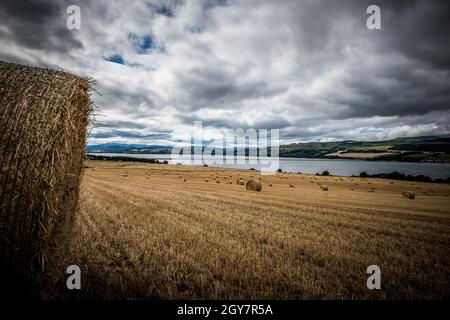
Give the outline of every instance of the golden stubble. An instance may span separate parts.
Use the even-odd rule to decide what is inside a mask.
[[[448,283],[450,276],[450,186],[436,184],[342,177],[326,177],[286,173],[263,177],[253,171],[154,164],[139,164],[90,161],[85,171],[80,194],[80,208],[70,252],[71,259],[83,269],[83,289],[77,295],[84,298],[173,299],[383,299],[448,298],[450,294]],[[382,273],[382,289],[370,291],[366,288],[367,267],[374,264],[380,266]],[[262,178],[262,192],[249,191],[235,182],[241,178],[245,180]],[[402,198],[403,191],[416,192],[415,200]],[[328,191],[322,190],[321,185],[328,185]]]

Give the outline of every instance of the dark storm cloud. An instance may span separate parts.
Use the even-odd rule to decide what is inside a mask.
[[[218,128],[231,129],[241,129],[246,130],[250,128],[269,129],[279,129],[288,127],[292,124],[289,121],[279,116],[272,117],[268,120],[264,119],[260,120],[255,120],[251,123],[246,122],[248,121],[232,118],[219,117],[215,118],[202,118],[201,116],[189,115],[182,115],[177,118],[184,124],[189,125],[193,125],[194,121],[202,121],[202,126],[205,127],[209,126]]]
[[[447,33],[450,28],[450,7],[446,1],[381,1],[382,30],[376,32],[364,28],[362,35],[370,42],[375,50],[368,55],[367,59],[378,59],[378,63],[374,65],[364,64],[349,69],[349,76],[345,81],[345,85],[358,95],[360,99],[337,97],[335,103],[348,105],[349,110],[339,116],[339,118],[373,116],[400,116],[425,114],[432,111],[450,109],[450,83],[449,79],[450,61],[450,38]],[[395,65],[388,60],[393,56],[397,56],[404,60]]]
[[[450,69],[450,40],[448,34],[448,30],[450,30],[450,7],[448,1],[405,1],[398,3],[395,1],[386,1],[382,3],[389,9],[384,18],[386,28],[394,32],[387,32],[385,42],[385,50],[395,50],[407,56],[438,69]]]
[[[405,0],[348,0],[344,1],[290,0],[281,1],[259,0],[230,1],[218,0],[75,1],[63,0],[22,1],[2,0],[0,4],[0,59],[63,67],[95,78],[100,95],[92,95],[100,109],[99,113],[108,117],[91,137],[110,141],[114,138],[139,139],[154,131],[155,139],[169,137],[156,135],[167,132],[175,142],[180,140],[195,120],[202,120],[205,126],[220,128],[281,128],[281,137],[292,140],[351,139],[383,139],[400,135],[448,133],[450,120],[450,7],[447,1]],[[72,3],[80,5],[82,13],[82,31],[67,30],[65,8]],[[382,30],[366,29],[367,7],[373,4],[380,5]]]
[[[346,75],[342,80],[348,94],[341,92],[324,92],[322,100],[329,102],[327,117],[342,119],[357,117],[421,115],[436,110],[444,110],[450,108],[450,85],[448,76],[450,56],[450,38],[446,35],[450,27],[450,6],[444,1],[376,1],[381,8],[382,30],[367,30],[366,25],[366,8],[374,2],[372,0],[335,2],[325,1],[289,1],[280,6],[280,13],[284,10],[282,18],[293,34],[293,40],[296,45],[300,63],[297,73],[297,81],[307,83],[332,68],[341,64],[346,68]],[[251,64],[247,69],[237,69],[228,65],[226,61],[214,61],[211,57],[211,47],[199,45],[196,49],[200,56],[208,57],[203,65],[176,75],[178,83],[188,98],[180,107],[186,110],[194,110],[205,108],[232,109],[239,101],[275,96],[287,90],[287,86],[276,83],[270,78],[253,79],[249,81],[242,80],[246,73],[252,70]],[[272,46],[279,45],[270,36],[258,35],[255,29],[256,36],[249,39],[248,45],[257,49],[261,56],[255,56],[256,61],[269,52]],[[349,48],[360,50],[364,54],[344,65],[348,57],[345,50]],[[333,106],[345,107],[345,111],[334,113]],[[308,107],[301,98],[291,103]],[[400,57],[398,65],[391,63],[392,56]],[[252,5],[261,6],[261,2],[250,2],[249,11]],[[308,105],[314,109],[319,102],[314,102]],[[256,64],[256,68],[264,68],[264,64]],[[376,59],[376,63],[370,63],[370,59]],[[274,16],[280,14],[275,10]]]
[[[304,5],[294,5],[291,11],[291,17],[297,17],[300,22],[291,24],[297,35],[297,45],[300,53],[313,63],[305,65],[305,74],[309,70],[315,75],[335,66],[343,65],[345,74],[340,81],[345,90],[324,90],[322,99],[329,103],[330,112],[326,116],[338,119],[345,119],[357,117],[421,115],[434,111],[450,109],[450,82],[449,78],[450,62],[450,38],[447,33],[450,28],[450,7],[447,1],[379,1],[359,0],[332,2],[324,1],[308,2]],[[368,6],[375,3],[381,7],[382,30],[370,30],[365,27],[367,14],[362,14]],[[348,48],[359,51],[364,54],[347,61],[345,52]],[[333,106],[344,107],[346,111],[333,112]],[[298,99],[298,104],[304,104],[304,100]],[[316,102],[310,106],[316,107]]]
[[[188,100],[194,102],[193,104],[186,104],[187,108],[192,111],[193,110],[221,105],[226,108],[231,108],[233,103],[247,99],[266,97],[270,97],[287,89],[287,87],[280,88],[280,86],[271,84],[269,79],[256,79],[248,80],[241,76],[246,71],[232,70],[224,64],[219,62],[214,69],[210,65],[206,65],[200,68],[193,68],[187,73],[181,73],[177,74],[177,81],[188,96]]]
[[[130,88],[123,85],[118,81],[111,79],[111,81],[107,83],[103,82],[99,82],[98,86],[98,90],[101,96],[97,97],[98,104],[104,109],[114,108],[119,106],[122,112],[131,114],[134,118],[138,118],[145,114],[148,110],[146,109],[154,107],[154,103],[152,99],[148,97],[148,92],[143,88],[138,88],[141,90],[130,90]]]
[[[0,3],[0,26],[5,27],[0,30],[0,38],[3,43],[6,40],[14,41],[16,45],[26,48],[41,50],[45,52],[55,52],[64,53],[71,49],[83,47],[81,43],[75,36],[75,33],[70,31],[66,26],[66,18],[65,11],[67,6],[63,1],[47,0],[29,0],[25,1],[11,0],[2,0]]]

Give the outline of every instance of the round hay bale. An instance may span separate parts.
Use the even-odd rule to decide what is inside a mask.
[[[246,184],[245,183],[246,190],[255,191],[261,191],[262,187],[262,186],[261,182],[253,180],[248,180]]]
[[[0,106],[0,152],[2,159],[0,166],[0,233],[2,240],[0,247],[0,288],[10,295],[44,297],[51,294],[56,279],[67,266],[63,267],[66,249],[78,205],[78,199],[89,115],[92,111],[90,96],[91,84],[88,79],[57,70],[27,66],[0,61],[0,89],[2,102]]]
[[[274,186],[272,184],[268,184],[269,188],[270,187]]]
[[[402,198],[413,199],[415,199],[416,194],[414,192],[410,191],[404,191],[406,192],[402,192]]]
[[[245,185],[245,181],[242,179],[238,179],[236,182],[236,184],[241,185]]]
[[[291,188],[294,188],[294,185],[293,184],[289,184],[290,189]]]
[[[329,189],[327,185],[321,185],[320,187],[322,191],[328,191]]]
[[[370,188],[369,187],[368,192],[373,192],[371,193],[375,192],[375,188]]]

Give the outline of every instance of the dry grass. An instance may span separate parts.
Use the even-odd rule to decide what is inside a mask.
[[[90,83],[88,79],[57,70],[45,69],[4,62],[0,62],[0,238],[0,287],[11,295],[15,288],[18,294],[36,297],[43,295],[45,284],[52,281],[49,270],[57,265],[58,252],[64,251],[63,238],[72,227],[72,223],[77,209],[80,177],[82,171],[84,150],[89,113],[91,112],[90,91]]]
[[[212,168],[102,162],[90,162],[85,174],[82,185],[80,209],[71,251],[73,261],[83,269],[83,289],[77,293],[80,297],[125,298],[193,298],[360,299],[449,298],[450,260],[450,187],[446,185],[412,183],[431,196],[419,193],[414,201],[403,199],[401,193],[411,188],[411,183],[397,181],[393,186],[387,179],[370,180],[377,192],[367,193],[367,180],[356,178],[336,179],[295,174],[262,175],[262,192],[246,191],[244,186],[203,182],[210,177],[227,177],[235,181],[240,177],[246,179],[259,173]],[[382,273],[382,290],[369,291],[366,286],[366,268],[373,264],[380,266]],[[309,181],[326,182],[331,191],[325,192]],[[128,177],[121,176],[124,170],[128,170]],[[296,186],[291,189],[286,181]],[[179,175],[188,181],[182,182]]]

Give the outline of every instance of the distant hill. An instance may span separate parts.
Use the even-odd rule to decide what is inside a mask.
[[[419,162],[450,162],[450,137],[446,136],[441,137],[437,136],[424,136],[422,137],[407,137],[384,141],[354,141],[350,140],[334,142],[322,142],[294,143],[280,146],[279,151],[280,157],[309,158],[353,158],[371,160],[389,160]],[[167,146],[132,144],[105,143],[97,145],[89,145],[86,149],[88,153],[116,153],[139,154],[170,154],[173,147]]]
[[[450,137],[424,136],[425,137],[400,138],[384,141],[350,141],[328,142],[321,143],[317,142],[305,143],[297,143],[280,146],[280,156],[287,157],[318,158],[354,158],[370,160],[389,160],[419,162],[450,162]]]

